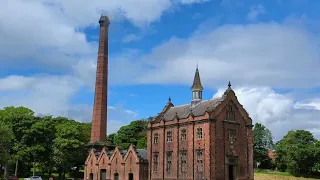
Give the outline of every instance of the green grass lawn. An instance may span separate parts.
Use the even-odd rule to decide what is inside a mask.
[[[295,177],[286,172],[270,171],[256,171],[254,174],[254,179],[257,180],[313,180],[320,179],[320,177],[316,178],[311,178]]]

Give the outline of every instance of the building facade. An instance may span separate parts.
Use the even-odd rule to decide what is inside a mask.
[[[90,180],[147,180],[148,169],[147,152],[145,149],[136,149],[132,144],[127,151],[122,150],[118,147],[111,151],[109,151],[105,148],[98,153],[92,149],[89,154],[87,159],[85,163],[85,171],[84,173],[86,178]]]
[[[253,152],[252,121],[247,112],[239,102],[229,82],[228,87],[222,96],[208,100],[203,100],[202,95],[203,87],[201,83],[198,67],[196,69],[193,84],[191,88],[192,98],[189,104],[174,106],[170,99],[163,109],[153,120],[148,123],[147,144],[147,150],[137,149],[132,145],[125,151],[117,147],[113,151],[106,141],[107,117],[108,57],[108,28],[110,23],[107,16],[101,16],[99,21],[100,27],[100,32],[98,56],[93,113],[91,136],[90,142],[87,146],[89,149],[88,157],[85,162],[84,179],[89,180],[162,180],[166,179],[177,180],[198,180],[202,179],[211,180],[232,180],[253,179]]]
[[[252,121],[245,109],[238,101],[229,81],[228,87],[222,96],[209,100],[202,100],[202,94],[203,88],[201,84],[199,72],[197,67],[192,88],[192,99],[190,104],[181,105],[175,107],[172,103],[170,97],[168,102],[164,108],[153,121],[149,122],[148,127],[148,149],[149,171],[148,176],[150,180],[167,179],[192,179],[223,180],[230,180],[253,179],[253,152]]]

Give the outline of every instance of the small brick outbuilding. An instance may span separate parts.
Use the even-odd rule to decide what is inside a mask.
[[[91,150],[85,164],[85,176],[87,180],[143,180],[147,180],[148,168],[146,150],[142,149],[136,149],[134,145],[131,145],[127,151],[124,151],[117,147],[112,151],[107,151],[105,147],[99,154],[95,153],[94,150]]]

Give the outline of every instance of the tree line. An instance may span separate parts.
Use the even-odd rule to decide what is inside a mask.
[[[320,176],[320,141],[313,136],[311,132],[303,130],[292,130],[287,133],[282,139],[275,143],[273,142],[273,138],[270,130],[260,123],[256,123],[253,130],[254,148],[254,163],[257,169],[269,169],[276,170],[284,172],[288,172],[292,175],[297,176],[303,176],[307,177],[312,176]],[[270,157],[267,152],[271,150],[274,152],[274,158]]]
[[[36,116],[32,110],[25,107],[14,107],[6,107],[0,110],[0,172],[2,177],[14,176],[23,177],[29,177],[35,174],[47,177],[52,175],[52,173],[57,173],[59,179],[65,179],[65,173],[76,172],[83,170],[83,166],[86,159],[88,151],[84,146],[90,141],[91,129],[91,123],[83,123],[63,117],[41,116]],[[111,143],[125,149],[133,144],[140,148],[146,148],[147,123],[148,119],[143,119],[131,122],[128,126],[122,126],[117,133],[111,134],[107,137]],[[80,174],[76,176],[82,177]]]
[[[63,117],[41,116],[36,116],[32,110],[24,107],[6,107],[0,110],[0,171],[4,169],[1,174],[6,176],[14,174],[19,177],[30,177],[34,172],[40,175],[51,175],[53,172],[58,174],[59,179],[65,179],[65,174],[71,172],[76,173],[82,170],[88,151],[84,146],[90,141],[91,127],[91,123],[83,123]],[[253,130],[254,146],[254,163],[256,169],[276,169],[280,171],[286,171],[294,175],[301,175],[306,176],[319,174],[320,170],[320,141],[314,138],[311,132],[303,130],[290,131],[279,141],[274,144],[272,135],[270,130],[262,124],[256,123]],[[132,143],[141,150],[147,147],[147,124],[153,117],[134,121],[129,124],[120,128],[116,133],[110,134],[107,138],[111,144],[119,146],[123,149],[127,149]],[[268,156],[268,150],[274,150],[276,155],[274,160]]]
[[[86,158],[86,154],[84,146],[89,140],[90,137],[91,123],[82,123],[62,117],[43,116],[41,117],[35,116],[33,111],[24,107],[6,107],[0,111],[0,163],[4,170],[4,177],[14,174],[19,177],[27,177],[32,175],[30,169],[34,171],[40,171],[42,175],[45,173],[51,175],[52,172],[58,172],[59,176],[63,177],[65,173],[75,169],[79,169],[83,164]]]

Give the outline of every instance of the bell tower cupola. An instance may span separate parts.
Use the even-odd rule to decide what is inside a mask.
[[[202,95],[203,87],[201,83],[200,76],[198,68],[198,65],[197,65],[195,74],[193,84],[191,88],[192,92],[192,98],[191,105],[193,105],[193,106],[197,104],[197,103],[202,101]]]

